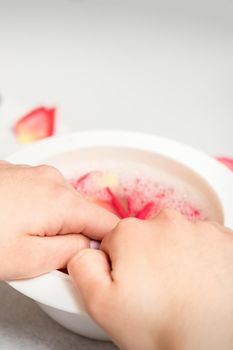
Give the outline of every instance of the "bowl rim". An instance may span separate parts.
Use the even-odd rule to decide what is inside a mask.
[[[214,191],[221,203],[224,217],[224,224],[233,229],[233,216],[232,212],[233,202],[233,195],[231,199],[229,193],[233,193],[233,173],[218,161],[206,154],[194,148],[171,139],[151,134],[120,130],[85,130],[58,136],[54,136],[23,147],[18,151],[6,158],[6,160],[15,163],[27,163],[32,165],[36,165],[43,162],[47,158],[69,151],[93,147],[115,147],[137,149],[141,151],[148,151],[168,157],[182,164],[195,172],[207,182]],[[57,309],[73,313],[85,314],[85,309],[80,298],[76,297],[75,291],[69,276],[59,271],[53,271],[35,278],[13,281],[7,281],[7,283],[17,290],[38,302]],[[45,289],[51,288],[59,291],[52,299],[46,296]]]

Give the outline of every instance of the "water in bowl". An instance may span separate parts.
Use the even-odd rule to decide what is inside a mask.
[[[139,150],[123,148],[113,148],[98,147],[94,148],[89,148],[63,153],[47,160],[46,163],[56,166],[72,184],[76,189],[80,193],[88,199],[114,212],[121,217],[131,216],[135,216],[141,219],[145,219],[153,217],[163,208],[170,208],[178,210],[189,219],[194,220],[198,219],[203,220],[209,220],[223,223],[223,215],[220,203],[216,195],[213,190],[204,179],[187,167],[179,163],[174,160],[151,152]]]

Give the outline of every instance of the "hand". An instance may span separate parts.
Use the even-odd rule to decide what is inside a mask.
[[[114,228],[118,220],[114,215],[98,207],[83,200],[77,192],[66,181],[59,171],[52,167],[44,165],[33,167],[21,165],[15,165],[5,162],[0,162],[0,279],[14,279],[31,277],[66,266],[68,261],[77,251],[90,246],[90,238],[101,240],[106,232]]]
[[[134,218],[122,220],[115,229],[104,237],[99,251],[87,249],[75,255],[68,265],[68,270],[81,294],[88,312],[109,334],[122,349],[131,350],[153,350],[157,349],[176,350],[217,350],[221,349],[228,350],[232,349],[233,339],[233,238],[232,231],[217,224],[205,222],[189,222],[181,215],[173,211],[164,210],[154,220],[144,222]]]

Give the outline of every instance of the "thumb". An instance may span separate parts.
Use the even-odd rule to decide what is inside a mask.
[[[95,312],[98,313],[97,317],[101,314],[101,309],[99,313],[98,312],[98,306],[103,305],[101,300],[106,300],[106,294],[108,290],[112,284],[111,272],[109,263],[107,255],[103,251],[99,250],[91,249],[84,249],[75,255],[68,264],[68,271],[75,285],[79,291],[82,297],[87,310],[95,319]]]

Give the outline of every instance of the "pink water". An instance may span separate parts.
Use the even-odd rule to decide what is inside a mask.
[[[175,209],[177,210],[191,220],[206,220],[208,218],[201,208],[194,204],[189,198],[187,199],[183,191],[173,187],[151,179],[151,178],[135,176],[130,176],[126,177],[114,174],[105,173],[99,170],[85,173],[78,177],[70,180],[75,189],[87,199],[96,203],[115,213],[120,217],[137,217],[141,219],[146,219],[151,218],[157,214],[161,209],[168,208]],[[110,182],[103,179],[105,178],[110,178]]]
[[[145,151],[126,148],[92,147],[94,148],[79,149],[62,153],[47,159],[46,163],[57,167],[62,173],[84,197],[116,213],[121,217],[130,216],[136,216],[140,218],[150,218],[163,208],[170,208],[177,209],[189,219],[211,220],[220,223],[224,223],[224,217],[221,204],[218,197],[207,181],[189,168],[182,164],[172,159],[153,153]]]

